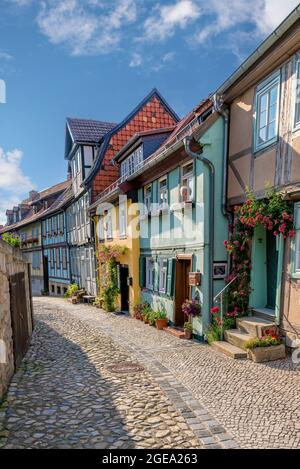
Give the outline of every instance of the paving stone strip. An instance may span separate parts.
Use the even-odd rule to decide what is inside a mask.
[[[300,365],[294,365],[290,357],[283,360],[259,365],[247,360],[233,360],[213,350],[208,345],[181,340],[131,318],[107,313],[88,305],[72,305],[64,300],[51,298],[35,299],[38,309],[46,307],[67,312],[74,317],[81,319],[111,338],[135,356],[135,360],[146,363],[153,367],[151,373],[155,373],[155,368],[159,366],[164,368],[156,368],[157,379],[161,378],[161,370],[167,369],[170,374],[169,382],[174,391],[174,383],[178,382],[188,390],[204,409],[199,411],[203,422],[218,421],[221,428],[225,429],[225,435],[215,434],[218,444],[223,440],[222,447],[238,446],[244,448],[300,448],[300,408],[299,404],[300,384]],[[234,441],[226,439],[232,434]],[[209,428],[219,427],[211,424]]]

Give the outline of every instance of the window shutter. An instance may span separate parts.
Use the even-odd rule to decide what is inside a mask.
[[[139,280],[140,288],[144,288],[146,285],[146,258],[144,257],[140,257],[139,274]]]
[[[174,281],[175,263],[175,259],[169,258],[171,259],[168,259],[167,278],[167,285],[166,292],[169,297],[173,296],[174,288]]]

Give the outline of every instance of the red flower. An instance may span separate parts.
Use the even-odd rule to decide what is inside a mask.
[[[219,307],[215,307],[211,308],[211,314],[218,314],[220,310]]]

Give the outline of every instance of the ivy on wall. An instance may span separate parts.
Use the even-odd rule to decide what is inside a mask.
[[[117,260],[120,255],[124,255],[128,248],[115,245],[108,246],[104,245],[100,245],[98,254],[100,264],[102,267],[100,271],[100,286],[101,298],[103,301],[103,306],[106,311],[115,311],[116,307],[116,301],[119,294],[120,293],[118,283]]]

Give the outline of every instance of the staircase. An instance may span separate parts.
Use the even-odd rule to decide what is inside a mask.
[[[234,359],[243,359],[247,358],[247,352],[245,348],[245,345],[248,340],[256,337],[260,338],[263,336],[266,329],[271,329],[277,332],[277,327],[274,321],[260,317],[254,316],[248,316],[250,317],[238,318],[237,321],[237,329],[229,330],[225,331],[224,335],[225,341],[214,342],[212,345],[215,350],[221,352]]]

